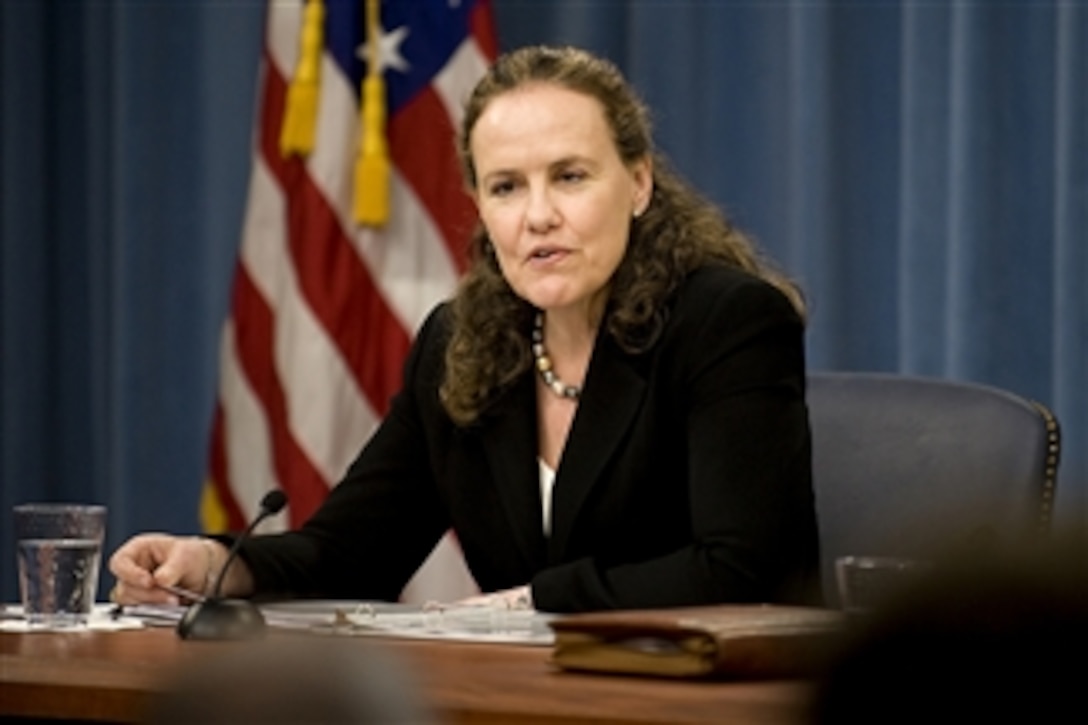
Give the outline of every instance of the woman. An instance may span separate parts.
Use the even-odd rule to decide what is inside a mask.
[[[452,526],[481,591],[555,612],[739,602],[818,602],[818,547],[810,469],[810,440],[805,403],[802,305],[796,289],[762,262],[746,237],[667,169],[653,148],[647,111],[613,65],[576,49],[531,47],[504,56],[492,67],[468,101],[459,140],[465,175],[483,223],[471,242],[471,266],[452,303],[439,306],[421,328],[405,367],[405,383],[382,425],[317,513],[298,531],[254,538],[223,580],[226,594],[394,599],[443,533]],[[210,539],[144,535],[123,545],[110,560],[119,602],[170,600],[155,584],[205,588],[225,561],[226,547]]]

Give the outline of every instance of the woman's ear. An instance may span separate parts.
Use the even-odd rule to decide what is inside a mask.
[[[632,212],[633,217],[641,216],[650,203],[653,192],[653,165],[652,160],[648,155],[633,163],[631,167],[631,173],[634,184],[634,194]]]

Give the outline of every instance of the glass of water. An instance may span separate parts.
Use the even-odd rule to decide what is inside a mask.
[[[836,559],[836,579],[840,604],[843,610],[850,614],[866,614],[890,602],[895,597],[914,584],[932,568],[929,562],[907,558],[882,556],[844,556]]]
[[[26,618],[31,625],[53,627],[75,627],[86,623],[95,601],[106,520],[106,507],[99,505],[31,503],[14,506],[14,527],[21,601]]]

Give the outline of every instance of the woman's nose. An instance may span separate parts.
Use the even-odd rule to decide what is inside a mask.
[[[547,189],[531,189],[529,194],[526,212],[526,221],[529,229],[535,232],[545,232],[558,225],[559,215]]]

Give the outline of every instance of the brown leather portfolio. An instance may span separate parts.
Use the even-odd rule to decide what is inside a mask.
[[[832,653],[847,626],[842,612],[826,609],[777,605],[723,605],[668,609],[595,612],[558,617],[550,622],[555,634],[552,662],[563,669],[675,677],[703,677],[744,679],[797,677],[816,673]]]

